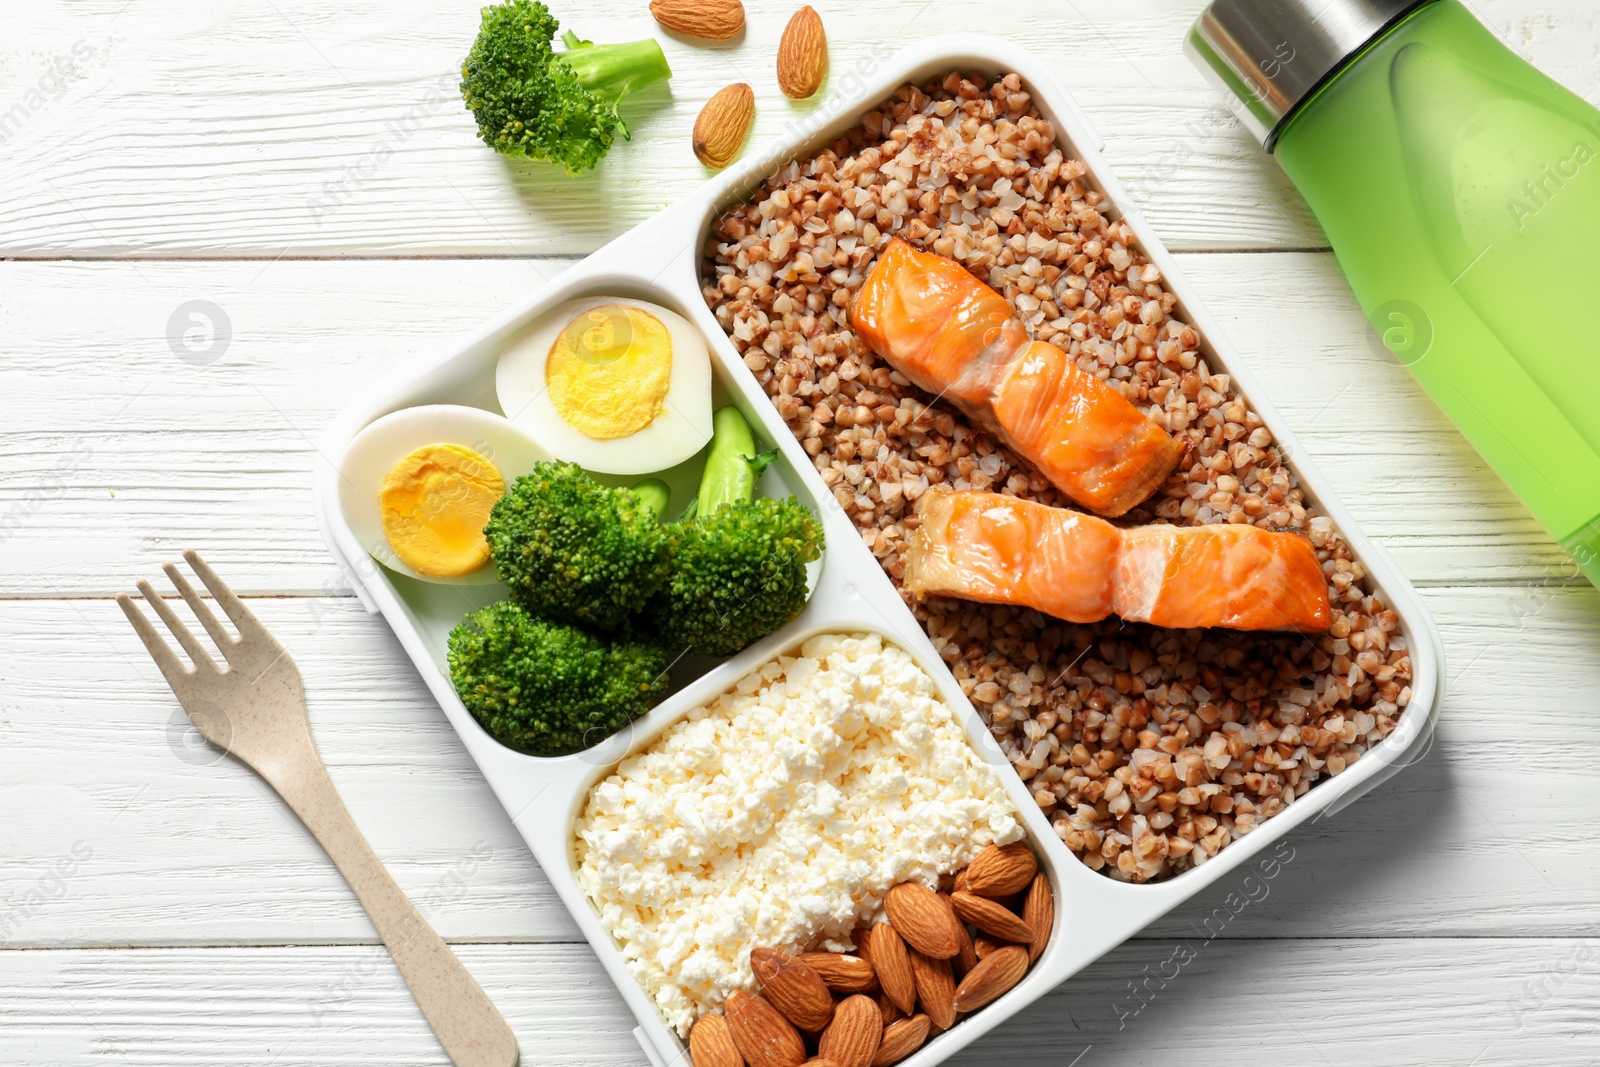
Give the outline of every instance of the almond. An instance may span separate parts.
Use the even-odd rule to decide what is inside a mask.
[[[1002,948],[1007,947],[1010,943],[980,931],[972,936],[975,958],[980,961]]]
[[[949,959],[934,960],[914,950],[910,954],[911,963],[920,1005],[933,1025],[941,1029],[948,1029],[955,1021],[954,995],[956,986]]]
[[[952,896],[952,903],[959,917],[982,931],[1000,939],[1028,946],[1034,939],[1034,931],[1024,920],[996,901],[968,893],[958,892]]]
[[[896,930],[889,924],[880,923],[873,927],[870,936],[872,965],[884,992],[904,1014],[912,1014],[915,1002],[915,984],[905,944]]]
[[[1054,919],[1053,893],[1047,876],[1042,872],[1036,875],[1026,897],[1023,908],[1023,918],[1035,935],[1028,947],[1030,964],[1036,961],[1047,945]]]
[[[907,1017],[881,989],[876,994],[875,999],[879,1006],[886,1027]]]
[[[815,94],[821,86],[827,74],[828,62],[826,34],[819,14],[811,6],[802,6],[791,18],[781,36],[777,56],[777,75],[779,86],[785,95],[795,99],[805,99]]]
[[[818,1057],[815,1057],[806,1061],[803,1067],[840,1067],[834,1061]]]
[[[870,963],[870,940],[872,924],[856,927],[852,934],[852,943],[856,946],[853,954]]]
[[[695,154],[705,166],[721,170],[733,161],[744,141],[754,118],[754,95],[751,86],[745,83],[734,83],[714,94],[705,104],[695,122],[692,133],[692,145]]]
[[[890,923],[907,943],[930,958],[947,959],[959,952],[959,923],[951,912],[933,891],[918,883],[906,882],[891,888],[886,895],[884,905]]]
[[[709,1014],[702,1017],[694,1024],[689,1037],[690,1056],[694,1067],[744,1067],[744,1061],[733,1041],[727,1019],[721,1014]]]
[[[930,1029],[929,1016],[919,1014],[912,1017],[898,1021],[886,1027],[877,1053],[871,1062],[871,1067],[887,1067],[902,1060],[921,1047],[926,1040]]]
[[[809,952],[800,954],[796,959],[811,968],[831,991],[848,994],[875,992],[879,987],[878,979],[870,963],[860,956],[826,952]],[[857,942],[864,942],[864,935]]]
[[[733,990],[726,999],[725,1013],[734,1044],[749,1067],[799,1067],[807,1058],[803,1039],[793,1025],[760,995],[754,995],[741,990]]]
[[[882,1016],[876,1003],[868,996],[857,994],[847,998],[838,1004],[832,1021],[820,1036],[817,1057],[833,1061],[840,1067],[868,1067],[878,1049],[884,1029]]]
[[[650,12],[663,27],[688,36],[710,40],[725,40],[736,36],[744,26],[745,16],[741,0],[650,0]]]
[[[750,959],[752,970],[761,988],[762,995],[800,1030],[816,1032],[822,1030],[832,1018],[834,1006],[829,988],[811,967],[785,952],[766,948],[755,948],[751,953]]]
[[[1037,871],[1037,860],[1030,846],[1026,842],[1020,841],[1004,846],[990,845],[978,853],[966,869],[966,885],[958,888],[980,896],[994,898],[1007,896],[1021,892],[1029,887]]]
[[[958,954],[951,959],[952,968],[954,976],[958,981],[962,978],[977,964],[978,960],[973,938],[963,924],[960,928],[961,945]]]
[[[953,880],[952,886],[954,891],[960,891],[971,892],[970,885],[967,878],[967,869],[964,868],[958,872]]]
[[[1012,988],[1026,973],[1028,966],[1027,949],[1017,945],[1010,945],[995,951],[986,957],[964,978],[955,991],[954,1003],[957,1011],[964,1013],[974,1011],[988,1004]]]

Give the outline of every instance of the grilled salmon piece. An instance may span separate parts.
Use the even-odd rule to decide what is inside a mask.
[[[1096,517],[998,494],[934,487],[925,492],[918,503],[919,526],[910,536],[903,577],[904,585],[916,593],[949,595],[978,601],[1026,606],[1072,622],[1095,622],[1113,612],[1122,533],[1113,525]]]
[[[1327,582],[1310,541],[1301,535],[1240,524],[1215,524],[1191,527],[1156,525],[1122,530],[1122,551],[1118,569],[1116,613],[1125,619],[1174,628],[1205,626],[1247,630],[1325,631],[1332,622]]]
[[[1080,505],[1110,517],[1121,515],[1147,497],[1164,481],[1182,454],[1183,445],[1125,399],[1114,387],[1078,367],[1059,347],[1029,340],[1024,327],[1004,298],[950,259],[921,251],[894,237],[878,258],[851,306],[851,325],[868,346],[915,385],[955,405],[980,426],[997,434],[1009,447]]]
[[[1155,525],[1122,529],[1093,516],[993,493],[933,487],[918,500],[919,526],[910,534],[902,581],[913,592],[1028,607],[1071,622],[1092,623],[1115,613],[1126,620],[1172,628],[1221,627],[1242,630],[1324,631],[1332,622],[1327,583],[1310,541],[1300,535],[1229,524],[1184,527]]]
[[[992,385],[985,370],[1008,359],[1028,338],[1007,300],[952,260],[918,251],[899,238],[892,238],[858,292],[851,309],[852,326],[869,347],[920,388],[950,401],[980,420],[986,414]]]
[[[1101,379],[1080,369],[1065,351],[1047,342],[1029,341],[1009,365],[992,398],[994,417],[1009,447],[1032,462],[1055,485],[1078,503],[1102,515],[1118,517],[1155,492],[1180,459],[1185,448]]]

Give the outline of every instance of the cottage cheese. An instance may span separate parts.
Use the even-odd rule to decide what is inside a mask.
[[[680,1035],[735,988],[753,988],[748,954],[755,946],[847,949],[853,928],[877,916],[888,888],[911,879],[933,887],[940,875],[963,867],[981,847],[1020,839],[1023,829],[994,769],[979,758],[931,679],[906,652],[871,635],[824,635],[804,643],[798,657],[778,657],[754,671],[710,705],[695,708],[646,750],[626,760],[590,793],[576,829],[577,878],[641,985]]]

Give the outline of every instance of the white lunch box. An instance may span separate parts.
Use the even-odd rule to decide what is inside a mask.
[[[790,136],[747,153],[748,158],[647,222],[627,232],[452,348],[409,368],[356,399],[340,413],[322,442],[314,496],[323,535],[368,609],[383,613],[640,1024],[635,1035],[656,1067],[688,1063],[686,1044],[665,1024],[575,881],[572,828],[588,790],[625,756],[647,744],[691,708],[723,693],[754,666],[820,632],[873,630],[914,654],[964,722],[974,748],[998,767],[1055,891],[1056,927],[1044,954],[1015,989],[932,1040],[907,1062],[923,1067],[943,1061],[1166,912],[1253,860],[1302,823],[1329,815],[1424,754],[1442,698],[1443,652],[1435,624],[1390,558],[1362,534],[1256,383],[1101,156],[1101,143],[1064,87],[1041,60],[1000,40],[966,36],[930,39],[890,57],[845,94],[832,95]],[[751,194],[777,166],[825,147],[906,82],[921,83],[950,71],[1019,74],[1042,114],[1055,126],[1058,147],[1087,166],[1085,181],[1108,196],[1178,300],[1177,315],[1196,329],[1213,370],[1228,374],[1276,439],[1309,498],[1331,518],[1367,571],[1369,584],[1398,613],[1413,663],[1412,697],[1395,732],[1336,778],[1328,779],[1206,863],[1160,883],[1126,884],[1090,870],[1063,845],[900,597],[702,300],[700,274],[702,247],[712,217]],[[789,625],[678,689],[650,713],[593,750],[560,758],[534,758],[502,746],[481,729],[456,696],[445,668],[446,635],[466,612],[506,596],[503,585],[453,586],[418,582],[378,567],[346,524],[339,508],[339,474],[327,457],[340,457],[363,426],[390,412],[414,405],[456,403],[499,412],[494,389],[495,361],[505,341],[532,318],[563,301],[599,293],[639,297],[679,311],[703,332],[710,346],[719,403],[735,403],[748,418],[762,447],[778,447],[781,459],[763,475],[765,495],[795,495],[823,516],[827,545],[806,611]],[[689,475],[681,472],[673,489],[681,493]]]

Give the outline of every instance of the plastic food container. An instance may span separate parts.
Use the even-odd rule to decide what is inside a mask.
[[[915,45],[872,67],[834,78],[844,91],[831,96],[788,137],[752,148],[744,161],[586,259],[450,350],[405,369],[349,404],[323,438],[314,494],[322,532],[368,610],[382,611],[639,1023],[634,1034],[657,1067],[687,1062],[686,1046],[663,1021],[575,881],[572,828],[589,788],[627,755],[650,742],[688,709],[716,697],[755,666],[823,631],[874,631],[909,651],[936,682],[979,753],[998,767],[1056,895],[1056,926],[1046,951],[1016,988],[923,1046],[914,1061],[926,1066],[946,1059],[1160,916],[1257,857],[1301,824],[1332,813],[1417,759],[1427,748],[1442,695],[1442,647],[1433,621],[1387,554],[1369,542],[1308,459],[1101,157],[1101,142],[1046,64],[1013,45],[979,37],[943,37]],[[1309,497],[1332,519],[1368,572],[1370,584],[1398,614],[1412,654],[1413,696],[1393,734],[1343,773],[1323,783],[1197,868],[1154,884],[1125,884],[1088,869],[1061,843],[887,578],[699,295],[702,244],[713,215],[750,195],[777,165],[821,149],[906,81],[921,82],[952,70],[982,73],[1017,72],[1056,132],[1058,146],[1087,166],[1086,180],[1108,196],[1178,299],[1178,314],[1201,334],[1203,351],[1217,371],[1229,374],[1279,443]],[[537,758],[503,747],[480,729],[455,694],[444,666],[445,637],[465,612],[503,597],[503,587],[428,585],[388,572],[371,560],[339,513],[339,474],[332,464],[362,427],[388,412],[415,405],[457,402],[497,412],[494,366],[503,343],[531,318],[566,300],[596,294],[634,296],[672,308],[698,326],[710,344],[719,402],[739,405],[763,446],[777,446],[782,458],[764,476],[767,495],[793,493],[820,513],[828,540],[808,606],[793,623],[679,689],[643,718],[590,751],[560,758]]]

